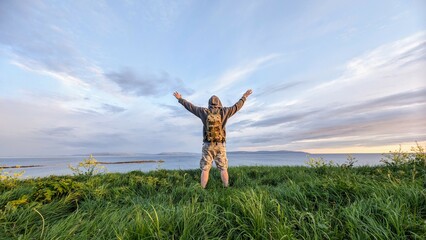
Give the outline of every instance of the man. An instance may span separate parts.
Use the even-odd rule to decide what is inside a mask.
[[[202,188],[205,188],[207,184],[209,176],[209,172],[212,166],[212,161],[214,160],[217,167],[221,173],[221,177],[224,187],[228,187],[229,178],[227,169],[228,167],[228,160],[226,156],[226,149],[225,145],[226,139],[226,131],[225,127],[228,119],[241,109],[248,96],[252,94],[252,90],[248,89],[244,94],[239,101],[230,107],[222,107],[222,103],[218,97],[214,95],[209,99],[208,108],[200,107],[196,106],[182,98],[181,94],[177,92],[172,93],[185,108],[196,116],[200,118],[203,124],[203,138],[202,157],[200,161],[201,177],[201,184]]]

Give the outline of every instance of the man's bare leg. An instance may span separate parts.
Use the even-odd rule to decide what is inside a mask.
[[[221,177],[223,184],[224,187],[228,187],[229,179],[228,173],[227,169],[225,169],[221,171]]]
[[[201,186],[202,188],[206,188],[207,182],[208,184],[209,174],[209,170],[202,170],[201,177]]]

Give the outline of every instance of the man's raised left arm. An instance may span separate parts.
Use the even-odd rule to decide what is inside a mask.
[[[252,90],[250,89],[246,91],[237,103],[236,103],[231,107],[227,108],[228,112],[227,115],[230,117],[235,114],[235,113],[241,109],[244,104],[244,103],[248,97],[249,96],[252,94]]]

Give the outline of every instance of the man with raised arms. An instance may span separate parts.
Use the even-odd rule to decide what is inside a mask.
[[[208,108],[200,107],[194,105],[188,101],[182,98],[181,94],[177,92],[172,93],[185,108],[199,118],[200,118],[203,124],[203,139],[202,156],[200,161],[201,177],[201,184],[202,188],[205,188],[207,184],[209,176],[209,172],[212,166],[212,162],[214,161],[221,174],[221,178],[224,187],[228,187],[229,182],[228,171],[228,160],[226,154],[226,148],[225,144],[226,140],[226,124],[228,119],[241,109],[248,96],[252,94],[252,90],[248,89],[242,96],[237,103],[230,107],[223,107],[219,98],[214,95],[208,100]]]

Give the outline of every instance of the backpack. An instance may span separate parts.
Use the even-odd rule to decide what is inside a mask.
[[[220,111],[211,111],[209,108],[207,111],[208,113],[206,123],[206,138],[208,142],[223,142],[225,139],[224,132],[222,128],[222,119],[220,113]]]

